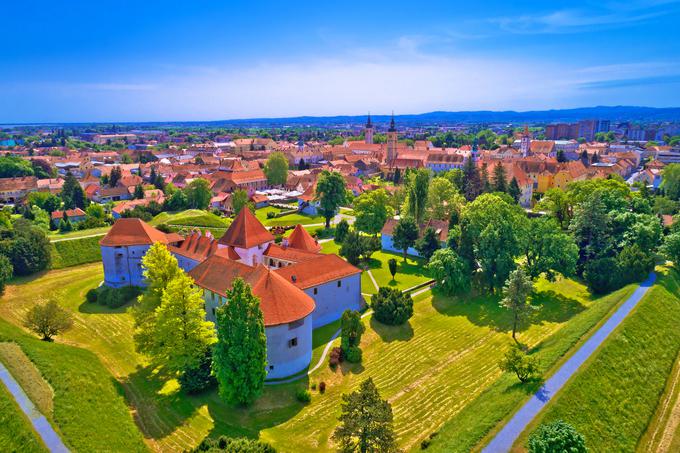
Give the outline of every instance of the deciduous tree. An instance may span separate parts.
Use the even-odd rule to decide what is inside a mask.
[[[321,214],[325,219],[325,227],[330,229],[330,222],[340,206],[346,202],[346,186],[345,181],[341,174],[337,172],[330,172],[325,170],[318,176],[315,198],[319,203],[319,209]]]
[[[287,180],[289,164],[287,159],[282,152],[274,152],[269,155],[263,170],[267,178],[268,184],[275,186],[279,186],[285,184]]]
[[[426,262],[429,261],[433,254],[440,248],[440,244],[439,237],[433,227],[429,227],[425,229],[422,237],[416,240],[415,247],[421,257],[425,259]]]
[[[418,238],[419,230],[415,221],[409,217],[402,217],[397,223],[394,229],[392,238],[393,244],[396,248],[402,250],[404,262],[406,262],[407,253],[408,249],[414,246],[415,242]]]
[[[528,314],[537,308],[528,302],[528,297],[533,290],[533,283],[530,277],[524,271],[521,267],[511,272],[504,286],[503,291],[504,296],[500,303],[501,306],[512,311],[513,317],[513,323],[512,338],[516,341],[516,332],[520,322],[526,318]]]
[[[452,249],[446,248],[435,251],[427,266],[428,269],[440,288],[448,295],[465,292],[470,288],[470,272],[468,266],[460,256]]]
[[[393,211],[389,203],[389,197],[384,188],[366,192],[354,199],[353,206],[356,218],[354,226],[359,230],[372,235],[379,233],[389,217],[393,216]]]
[[[530,453],[551,453],[558,452],[581,453],[587,453],[585,438],[572,426],[560,420],[546,424],[541,424],[538,429],[530,435],[528,443],[528,449]]]
[[[67,330],[72,326],[73,322],[71,315],[68,311],[62,308],[54,298],[47,301],[33,305],[26,314],[24,321],[24,326],[42,337],[43,341],[51,341],[53,337],[62,333]]]
[[[381,287],[376,295],[371,298],[371,307],[374,311],[375,318],[381,323],[389,325],[400,325],[408,321],[413,316],[413,301],[410,294],[405,294],[397,288]]]

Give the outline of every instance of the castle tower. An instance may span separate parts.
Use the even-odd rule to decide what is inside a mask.
[[[397,132],[393,112],[389,128],[387,132],[387,146],[386,163],[390,166],[397,156]]]
[[[520,150],[522,154],[523,157],[527,157],[529,153],[530,149],[531,140],[529,131],[527,125],[525,125],[525,129],[521,139],[520,146]]]
[[[373,125],[371,119],[370,112],[369,112],[366,125],[365,126],[365,143],[368,144],[373,144],[373,138],[374,130]]]

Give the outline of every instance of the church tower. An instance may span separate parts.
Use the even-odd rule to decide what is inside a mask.
[[[473,162],[477,162],[479,159],[479,152],[478,139],[475,135],[471,149],[470,158],[471,158]]]
[[[373,138],[374,130],[373,125],[371,119],[370,112],[369,112],[366,125],[365,126],[365,143],[368,144],[373,144]]]
[[[397,156],[397,132],[393,112],[391,120],[387,133],[387,147],[386,164],[391,165]]]
[[[531,141],[528,126],[525,125],[525,129],[521,139],[520,146],[520,150],[522,154],[523,157],[527,157],[529,153]]]

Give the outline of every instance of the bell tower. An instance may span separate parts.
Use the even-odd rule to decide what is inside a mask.
[[[365,127],[365,143],[368,144],[373,144],[373,138],[374,130],[373,125],[371,119],[370,113],[369,111],[367,121]]]
[[[397,132],[394,118],[394,114],[392,113],[391,121],[387,133],[387,145],[386,164],[387,162],[390,166],[394,160],[397,156]]]
[[[529,127],[525,125],[524,133],[523,134],[521,138],[520,145],[520,150],[522,154],[523,157],[527,157],[529,153],[530,149],[531,141],[530,134],[528,128]]]

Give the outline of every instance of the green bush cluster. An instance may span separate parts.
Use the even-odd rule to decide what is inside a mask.
[[[98,288],[89,290],[86,295],[86,300],[90,303],[96,303],[111,308],[117,308],[122,306],[134,299],[141,294],[142,289],[136,286],[126,286],[118,288],[114,288],[104,285],[103,285]]]

